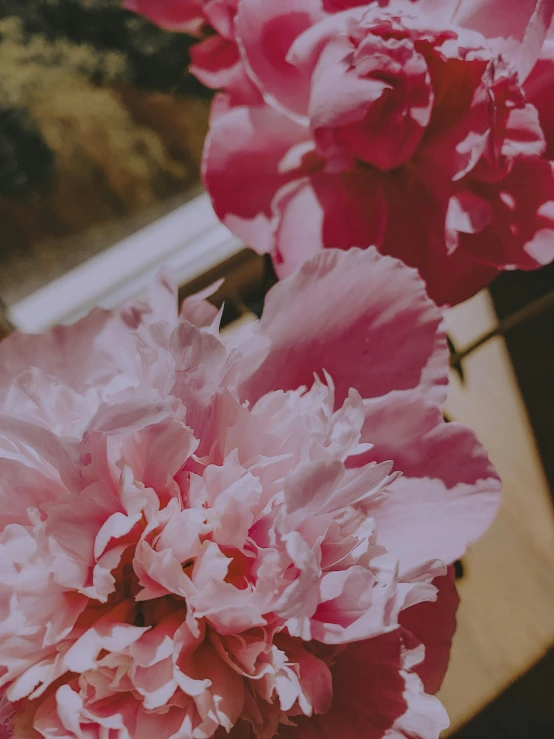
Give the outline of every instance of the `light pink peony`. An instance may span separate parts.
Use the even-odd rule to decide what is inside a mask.
[[[327,0],[324,11],[320,0],[241,0],[235,24],[244,62],[264,96],[266,106],[238,107],[215,117],[205,150],[204,179],[220,218],[253,249],[271,253],[279,276],[285,276],[320,249],[375,246],[419,269],[433,298],[441,304],[456,304],[475,293],[503,269],[534,269],[554,259],[554,181],[552,160],[552,66],[536,63],[554,7],[554,1],[502,0],[433,0],[376,2],[365,5],[347,0]]]
[[[147,298],[110,314],[97,310],[78,323],[37,336],[13,335],[0,346],[0,698],[0,716],[16,739],[223,739],[346,737],[350,739],[436,739],[448,721],[434,696],[446,669],[458,602],[449,565],[488,527],[499,502],[499,478],[469,428],[443,421],[439,406],[446,391],[447,351],[439,314],[414,271],[375,250],[321,253],[270,291],[261,321],[230,341],[219,336],[217,312],[200,295],[186,300],[177,316],[175,288],[162,275]]]

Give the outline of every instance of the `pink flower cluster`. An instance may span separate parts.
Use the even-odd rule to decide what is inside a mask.
[[[307,258],[323,248],[377,247],[419,269],[431,295],[438,304],[457,304],[487,285],[503,269],[535,269],[554,260],[554,102],[554,40],[544,41],[554,10],[554,0],[280,0],[128,0],[127,5],[168,27],[210,26],[216,33],[193,48],[192,72],[207,86],[223,90],[214,103],[212,128],[205,152],[204,179],[219,217],[247,244],[261,253],[271,252],[279,276],[290,274]]]
[[[554,46],[543,41],[554,9],[554,0],[498,0],[354,2],[307,0],[239,0],[234,29],[243,64],[264,99],[236,106],[229,88],[217,98],[205,152],[204,179],[217,213],[227,226],[258,252],[271,252],[278,275],[287,275],[320,249],[374,246],[420,270],[432,298],[440,304],[455,304],[474,294],[503,269],[534,269],[554,260],[553,96]]]
[[[217,311],[200,295],[187,299],[177,315],[175,288],[162,275],[148,297],[111,313],[97,310],[73,326],[57,328],[41,336],[13,335],[0,345],[0,716],[6,735],[19,739],[213,739],[346,737],[436,739],[448,720],[435,697],[446,667],[458,603],[449,565],[487,528],[498,506],[500,481],[470,429],[443,421],[439,406],[446,390],[447,350],[440,317],[415,271],[373,250],[322,252],[269,292],[262,321],[231,339],[219,335]]]

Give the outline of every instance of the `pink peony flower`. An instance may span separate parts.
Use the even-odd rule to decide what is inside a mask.
[[[175,288],[162,275],[147,298],[111,313],[97,310],[73,326],[57,328],[41,336],[12,335],[0,347],[0,718],[16,739],[182,739],[261,738],[310,739],[325,736],[436,739],[448,722],[435,693],[446,669],[458,602],[449,565],[488,527],[499,502],[499,479],[470,429],[443,421],[439,406],[446,392],[447,352],[440,316],[415,271],[373,250],[325,251],[270,291],[261,321],[230,341],[219,335],[217,311],[199,295],[186,300],[177,316]]]
[[[365,5],[349,0],[327,0],[324,11],[319,0],[284,0],[280,3],[241,0],[235,26],[245,65],[265,97],[265,106],[245,106],[226,111],[214,120],[205,151],[204,179],[218,214],[233,231],[259,252],[271,252],[279,276],[287,275],[320,249],[375,246],[419,269],[431,295],[439,304],[456,304],[475,293],[503,269],[534,269],[554,259],[554,184],[552,160],[551,64],[536,63],[554,7],[554,2],[467,0],[463,2],[393,0]]]

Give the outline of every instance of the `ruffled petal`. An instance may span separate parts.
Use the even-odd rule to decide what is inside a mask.
[[[314,373],[329,372],[335,384],[337,404],[341,404],[353,387],[365,398],[383,395],[394,389],[419,387],[431,397],[442,399],[447,381],[447,353],[445,337],[440,328],[442,320],[440,312],[426,296],[423,284],[415,272],[394,259],[380,257],[375,249],[346,251],[327,250],[316,256],[291,277],[282,281],[267,294],[263,317],[254,330],[254,338],[271,342],[265,361],[252,373],[247,361],[237,368],[242,377],[240,388],[241,395],[252,402],[271,390],[296,388],[303,385],[311,386]]]
[[[437,601],[424,601],[401,611],[399,619],[401,626],[408,631],[415,640],[416,645],[423,644],[425,652],[423,661],[413,668],[419,676],[427,693],[434,694],[438,691],[441,685],[449,663],[452,639],[456,629],[456,614],[459,602],[459,598],[456,590],[453,568],[450,568],[448,574],[434,579],[433,583],[437,588]]]
[[[235,22],[237,35],[244,61],[251,75],[265,95],[293,113],[305,115],[309,96],[309,80],[286,59],[289,48],[298,36],[324,16],[320,0],[282,0],[278,3],[269,3],[262,0],[241,0]]]
[[[542,54],[524,85],[527,100],[538,110],[540,124],[546,140],[547,149],[544,157],[550,160],[554,159],[554,100],[552,94],[554,82],[554,39],[548,39],[543,48]]]
[[[517,159],[509,175],[498,184],[490,186],[478,184],[475,188],[481,196],[489,200],[493,213],[492,224],[477,234],[460,234],[459,256],[473,259],[474,263],[486,269],[515,269],[532,270],[554,261],[554,163],[537,157]]]
[[[216,116],[205,144],[203,166],[203,179],[212,199],[215,211],[222,221],[248,245],[260,253],[270,251],[272,242],[272,203],[275,193],[296,174],[280,166],[290,148],[307,140],[307,132],[303,127],[269,107],[253,108],[239,107]]]
[[[333,672],[333,704],[325,716],[308,719],[298,718],[296,728],[281,727],[278,735],[286,739],[334,739],[339,736],[349,739],[390,739],[438,739],[440,732],[448,726],[448,717],[438,700],[425,694],[417,675],[404,672],[402,668],[402,637],[398,630],[385,635],[351,645],[337,656]]]
[[[505,48],[512,53],[522,82],[531,71],[538,57],[547,34],[554,11],[554,0],[461,0],[452,21],[462,26],[479,32],[489,39],[503,39]]]
[[[55,327],[39,335],[16,333],[10,335],[3,341],[0,356],[0,405],[3,400],[13,379],[30,367],[39,369],[79,393],[84,393],[90,387],[107,385],[108,381],[118,376],[128,377],[130,385],[141,376],[141,363],[134,332],[141,326],[147,327],[159,321],[175,324],[177,319],[177,289],[167,272],[163,269],[148,289],[144,298],[126,303],[116,311],[111,312],[95,309],[84,318],[71,325]]]
[[[106,358],[98,353],[95,363],[91,363],[87,350],[110,320],[109,312],[96,309],[75,324],[68,326],[59,326],[40,335],[24,334],[16,332],[8,336],[2,343],[2,350],[0,354],[0,399],[4,398],[10,385],[15,377],[30,367],[37,367],[62,380],[71,387],[81,391],[85,388],[87,374],[94,373],[95,369],[110,371],[107,366]],[[86,356],[86,369],[83,361]]]
[[[280,191],[274,202],[274,211],[278,219],[274,233],[274,263],[276,271],[281,278],[292,274],[297,267],[321,248],[347,249],[356,246],[361,248],[381,244],[387,221],[387,208],[379,172],[368,171],[352,171],[334,174],[316,171],[308,178],[294,182]]]
[[[439,408],[425,401],[418,392],[394,392],[386,397],[366,401],[366,419],[361,438],[375,446],[357,459],[357,465],[376,459],[393,459],[395,469],[402,470],[403,476],[390,485],[390,494],[372,510],[377,523],[380,543],[399,558],[401,572],[430,560],[439,559],[449,564],[463,555],[467,546],[481,536],[495,517],[500,501],[500,481],[484,450],[470,429],[457,423],[445,423]]]

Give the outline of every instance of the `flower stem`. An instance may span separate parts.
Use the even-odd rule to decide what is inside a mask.
[[[493,338],[499,336],[504,336],[513,329],[525,323],[529,320],[545,313],[554,308],[554,289],[546,294],[533,301],[518,311],[499,322],[495,328],[483,334],[472,342],[466,347],[460,351],[450,356],[450,366],[455,367],[476,350]]]

